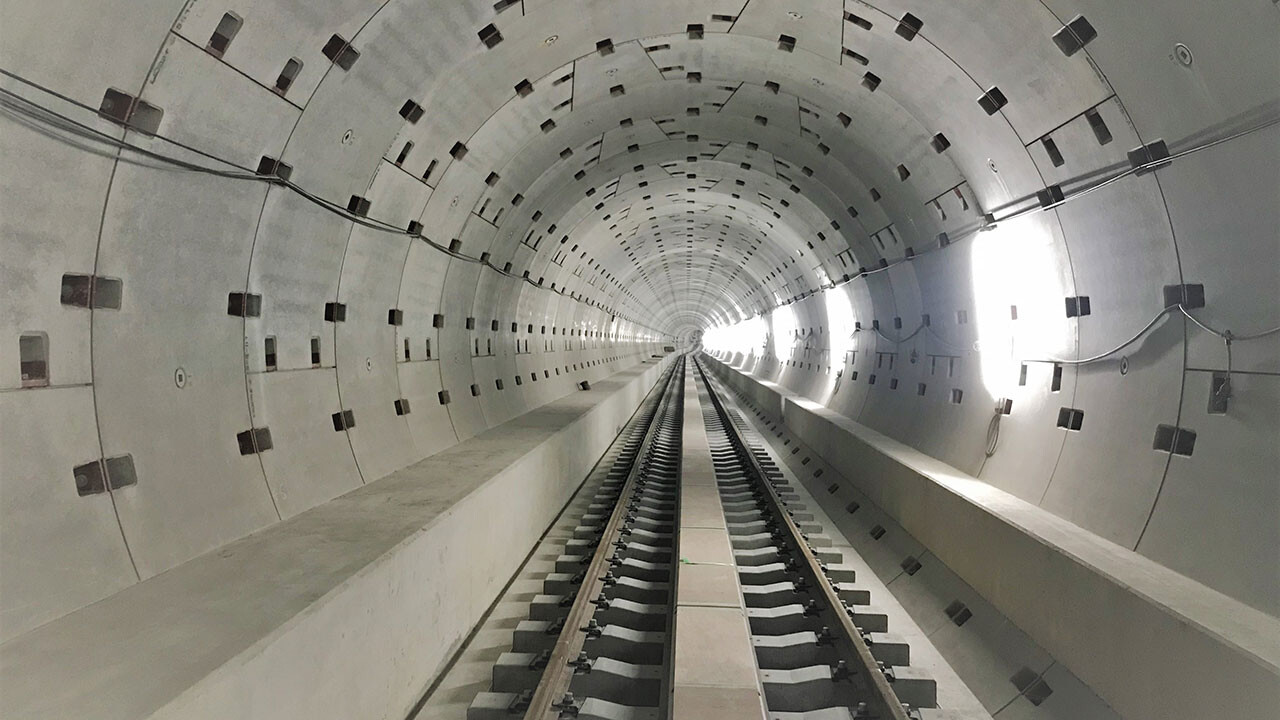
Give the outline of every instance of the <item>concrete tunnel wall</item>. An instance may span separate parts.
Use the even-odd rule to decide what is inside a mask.
[[[1273,616],[1280,615],[1280,483],[1276,483],[1280,335],[1232,344],[1229,411],[1209,413],[1214,374],[1229,369],[1223,342],[1174,314],[1108,362],[1063,368],[1055,391],[1052,363],[1029,362],[1024,386],[1005,376],[997,393],[982,364],[1010,347],[1018,358],[1086,358],[1127,341],[1168,303],[1164,286],[1203,285],[1203,322],[1242,335],[1277,325],[1280,257],[1277,5],[1263,0],[1218,4],[1080,0],[923,2],[418,2],[26,2],[4,4],[3,244],[0,248],[0,524],[0,640],[6,640],[341,495],[646,357],[692,332],[785,307],[797,329],[782,352],[736,358],[757,373]],[[996,343],[978,334],[992,301],[975,293],[975,265],[996,257],[995,298],[1017,316]],[[835,283],[863,328],[844,357],[833,357],[825,288]],[[1175,157],[1171,164],[1072,195],[1132,167],[1129,151],[1160,140]],[[1195,432],[1194,452],[1174,455],[1151,447],[1161,424]],[[106,457],[109,474],[98,492],[81,495],[72,470]],[[993,456],[983,453],[994,402],[1013,398]],[[242,455],[239,433],[269,427],[273,448]],[[1084,412],[1078,432],[1056,426],[1062,408]],[[1089,297],[1090,312],[1067,317],[1063,299]],[[255,170],[287,175],[292,186],[261,181]],[[234,312],[235,293],[248,293],[249,312]],[[267,339],[275,343],[275,371],[266,368]]]
[[[1251,717],[1267,714],[1280,703],[1280,628],[1276,619],[1074,525],[1068,521],[767,380],[709,358],[707,366],[753,408],[787,451],[779,454],[809,485],[816,501],[838,522],[859,556],[928,635],[929,641],[994,717],[1090,718],[1148,718]],[[1039,697],[1017,685],[1016,674],[1029,671],[1046,682]],[[973,613],[957,623],[951,614]]]

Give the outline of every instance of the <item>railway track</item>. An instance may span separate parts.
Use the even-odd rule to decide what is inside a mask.
[[[678,358],[606,455],[607,471],[578,524],[514,632],[511,652],[502,653],[493,667],[491,688],[477,695],[467,712],[468,720],[568,720],[703,720],[768,718],[774,720],[908,720],[933,717],[924,709],[935,705],[933,682],[875,646],[885,618],[865,611],[866,593],[855,586],[855,572],[830,545],[756,432],[695,359]],[[724,547],[722,555],[706,554],[718,543]]]

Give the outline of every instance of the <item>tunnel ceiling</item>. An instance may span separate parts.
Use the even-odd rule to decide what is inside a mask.
[[[598,6],[589,23],[545,23],[512,9],[497,16],[489,47],[466,62],[456,77],[495,92],[501,105],[467,140],[466,162],[478,173],[495,172],[523,198],[501,228],[502,247],[535,276],[563,287],[585,274],[596,274],[610,307],[668,333],[739,320],[813,291],[881,260],[869,238],[888,213],[862,220],[858,208],[882,201],[912,215],[960,184],[961,170],[933,146],[945,105],[963,92],[920,105],[903,92],[924,80],[910,77],[928,66],[945,66],[949,80],[968,76],[906,22],[863,6],[865,18],[829,3],[749,4],[730,14],[710,13],[699,3],[646,4],[625,9]],[[869,52],[883,59],[879,65],[904,70],[896,88],[869,72]],[[450,87],[433,91],[429,105],[455,103]],[[898,166],[924,178],[905,188]],[[963,98],[973,104],[981,90],[971,80]]]
[[[1064,24],[1042,5],[1009,7],[1022,34],[1015,57],[993,52],[982,14],[935,9],[939,22],[929,25],[897,8],[838,2],[736,3],[682,2],[632,3],[498,3],[497,8],[450,3],[428,9],[411,3],[390,3],[348,41],[360,58],[349,70],[334,64],[319,85],[370,82],[362,73],[398,70],[371,87],[384,107],[404,96],[426,110],[422,117],[372,134],[392,140],[385,154],[403,169],[435,185],[431,203],[465,208],[499,229],[490,254],[494,264],[668,334],[740,320],[883,263],[886,232],[901,247],[901,232],[933,240],[952,205],[972,230],[984,214],[968,176],[985,170],[1006,147],[1017,173],[1035,172],[1022,147],[1062,118],[1106,98],[1106,89],[1083,56],[1066,57],[1051,40]],[[978,100],[996,84],[1016,102],[990,117]],[[989,205],[1014,202],[999,180],[984,179],[976,188]],[[356,123],[352,110],[315,102],[321,123]],[[424,228],[439,243],[466,235],[454,222]],[[296,162],[295,182],[307,187],[307,156],[292,156],[287,145],[284,156]],[[379,25],[423,31],[386,34]],[[362,35],[379,38],[376,46],[362,46]],[[1068,88],[1047,98],[1041,87]]]

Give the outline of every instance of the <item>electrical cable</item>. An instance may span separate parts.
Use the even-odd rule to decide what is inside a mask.
[[[1215,393],[1215,397],[1225,400],[1231,398],[1232,388],[1232,338],[1225,338],[1224,341],[1227,361],[1226,374],[1223,384],[1219,387]]]
[[[1248,341],[1257,339],[1268,336],[1273,334],[1280,333],[1280,326],[1267,329],[1259,332],[1248,334],[1237,334],[1230,331],[1219,331],[1210,327],[1189,313],[1186,308],[1179,304],[1176,307],[1190,320],[1202,329],[1223,339],[1229,341]]]
[[[1249,334],[1238,335],[1231,332],[1216,330],[1192,315],[1182,303],[1176,303],[1163,309],[1136,334],[1121,344],[1105,352],[1083,359],[1065,359],[1059,358],[1037,359],[1028,359],[1024,362],[1038,362],[1077,366],[1094,363],[1112,356],[1140,339],[1148,332],[1165,316],[1175,311],[1180,312],[1202,329],[1222,339],[1227,344],[1228,364],[1230,366],[1230,347],[1233,342],[1255,340],[1280,332],[1280,326]]]
[[[1223,340],[1226,353],[1226,375],[1223,382],[1214,392],[1215,399],[1226,399],[1231,397],[1232,387],[1233,358],[1232,347],[1234,342],[1260,339],[1280,332],[1280,326],[1249,334],[1237,335],[1230,331],[1220,331],[1195,317],[1181,302],[1164,308],[1138,333],[1120,345],[1106,352],[1087,358],[1076,360],[1059,359],[1039,360],[1028,360],[1024,362],[1049,362],[1066,365],[1079,366],[1093,363],[1114,355],[1142,337],[1167,315],[1175,311],[1179,312],[1201,329]],[[988,425],[986,454],[988,458],[994,455],[998,446],[1002,413],[998,409]]]
[[[985,455],[989,458],[993,456],[997,450],[999,439],[1002,414],[997,410],[989,423],[987,433],[987,445],[985,451]]]
[[[1227,136],[1195,145],[1163,158],[1128,168],[1124,171],[1081,188],[1067,195],[1061,200],[1046,206],[1036,205],[1021,209],[1000,217],[993,217],[989,223],[985,221],[976,228],[962,232],[951,238],[951,244],[978,234],[1005,222],[1038,212],[1051,210],[1115,183],[1124,178],[1148,170],[1152,170],[1170,163],[1177,159],[1268,128],[1280,123],[1280,116]],[[865,270],[838,282],[819,286],[823,290],[832,289],[851,282],[855,279],[868,277],[909,262],[922,253],[918,253],[870,270]],[[936,248],[923,252],[935,252],[943,248]]]
[[[1231,346],[1233,342],[1256,340],[1280,332],[1280,326],[1249,334],[1240,335],[1227,331],[1216,330],[1194,316],[1180,302],[1163,309],[1137,333],[1116,347],[1088,358],[1077,359],[1057,358],[1025,358],[1022,362],[1050,363],[1073,366],[1080,366],[1095,363],[1114,355],[1140,339],[1146,334],[1164,317],[1174,311],[1179,311],[1202,329],[1222,339],[1227,347],[1227,374],[1229,383],[1231,370]],[[908,341],[922,330],[927,328],[942,343],[958,349],[963,349],[939,337],[929,326],[922,323],[916,330],[901,339],[890,337],[878,328],[872,328],[875,333],[886,340],[899,345]],[[850,339],[855,337],[859,330],[855,330]]]
[[[881,337],[890,342],[897,344],[904,344],[909,341],[922,331],[926,331],[931,335],[941,344],[955,350],[962,352],[968,352],[968,348],[953,343],[943,338],[933,329],[931,324],[922,323],[918,327],[909,334],[899,339],[888,336],[878,328],[873,328],[874,332]]]
[[[83,124],[67,116],[40,105],[7,89],[0,88],[0,94],[6,101],[3,106],[20,113],[28,118],[76,135],[84,139],[94,140],[121,149],[130,150],[142,156],[187,170],[236,179],[249,179],[266,182],[270,182],[275,179],[248,172],[235,172],[220,170],[192,163],[151,151],[131,144]],[[61,124],[51,122],[50,117],[61,122]]]
[[[927,326],[922,322],[916,329],[906,336],[900,339],[896,339],[889,336],[882,331],[877,327],[873,326],[873,329],[876,334],[885,339],[896,344],[904,344],[909,341]]]
[[[1107,351],[1087,358],[1079,359],[1048,358],[1044,359],[1026,359],[1025,362],[1037,362],[1076,366],[1091,364],[1105,359],[1129,346],[1141,338],[1151,329],[1166,315],[1181,305],[1165,307],[1144,327],[1140,331],[1118,346]]]
[[[969,348],[953,343],[942,337],[938,332],[934,330],[932,325],[926,325],[926,330],[940,343],[960,352],[969,352]]]
[[[1267,121],[1230,135],[1187,148],[1163,158],[1149,161],[1141,165],[1132,167],[1110,178],[1085,187],[1073,193],[1068,197],[1044,207],[1044,211],[1064,205],[1068,200],[1078,198],[1103,188],[1126,177],[1170,163],[1175,160],[1186,156],[1273,126],[1280,123],[1280,118],[1274,118]],[[1042,209],[1037,207],[1030,210]]]
[[[516,275],[496,266],[487,260],[454,251],[423,236],[384,222],[353,214],[342,206],[308,192],[299,186],[283,178],[260,174],[248,168],[163,135],[144,133],[192,153],[234,168],[239,172],[220,170],[196,164],[149,150],[97,130],[4,88],[0,88],[0,95],[9,101],[5,104],[31,119],[50,124],[49,117],[41,117],[40,112],[65,123],[60,129],[187,170],[231,179],[252,180],[285,187],[318,206],[366,228],[422,239],[433,248],[461,261],[483,265],[506,277],[521,280],[536,288],[555,293],[587,305],[561,290],[546,288],[524,275]],[[1201,143],[1165,157],[1132,167],[1116,175],[1084,187],[1048,206],[1035,206],[1016,211],[956,237],[962,239],[996,224],[1038,211],[1053,209],[1139,172],[1168,164],[1177,159],[1279,124],[1280,118],[1274,118],[1228,136]],[[1191,315],[1180,303],[1164,309],[1136,335],[1118,347],[1094,357],[1078,360],[1031,360],[1074,365],[1084,365],[1106,358],[1133,343],[1148,331],[1168,312],[1176,308],[1203,329],[1224,339],[1229,351],[1232,340],[1252,340],[1280,332],[1280,326],[1249,335],[1230,335],[1214,330]],[[99,110],[10,71],[0,68],[0,74],[72,105],[101,116]],[[879,268],[863,272],[840,282],[819,286],[821,290],[833,289],[855,279],[884,271],[913,259],[913,255]],[[884,339],[897,343],[906,342],[923,328],[923,324],[904,339],[896,340],[875,329]],[[615,315],[619,314],[607,308],[599,308]],[[128,122],[118,124],[129,130]]]
[[[1256,340],[1273,334],[1280,333],[1280,326],[1249,334],[1238,335],[1229,331],[1219,331],[1209,326],[1193,316],[1183,306],[1178,307],[1186,317],[1203,330],[1218,337],[1223,340],[1226,354],[1226,376],[1223,383],[1215,393],[1215,397],[1226,399],[1231,397],[1232,387],[1233,358],[1232,347],[1234,342]]]
[[[236,170],[224,170],[194,163],[147,149],[110,135],[33,101],[6,88],[0,88],[0,106],[12,110],[27,119],[86,140],[100,143],[184,170],[229,179],[254,181],[286,188],[312,203],[353,223],[369,229],[420,239],[436,250],[458,260],[484,266],[503,276],[522,281],[532,286],[611,313],[646,329],[653,330],[628,317],[606,307],[591,304],[559,289],[547,288],[523,274],[518,275],[497,266],[485,258],[479,258],[455,251],[420,234],[377,220],[353,214],[341,205],[311,193],[294,183],[278,176],[260,174],[250,169],[160,134],[147,135]],[[0,74],[82,109],[100,116],[100,111],[0,67]],[[124,160],[133,164],[156,169],[160,167]],[[125,129],[131,129],[127,122],[123,123],[110,119]],[[78,150],[93,151],[80,145],[74,145]]]

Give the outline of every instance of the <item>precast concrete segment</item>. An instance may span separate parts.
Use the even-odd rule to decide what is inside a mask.
[[[677,360],[664,378],[658,400],[635,418],[619,440],[621,449],[603,471],[602,483],[556,557],[553,570],[542,578],[541,594],[535,594],[527,609],[528,619],[517,623],[510,652],[501,653],[492,668],[490,691],[477,694],[466,712],[469,720],[504,719],[516,714],[531,718],[556,717],[565,713],[616,720],[657,718],[662,714],[669,638],[674,510],[677,499],[680,392],[683,387],[683,360]]]
[[[598,457],[670,362],[646,362],[488,431],[380,480],[132,587],[0,645],[0,689],[6,718],[94,717],[106,720],[148,718],[344,718],[381,716],[389,706],[405,715],[493,600]]]
[[[673,672],[672,720],[704,720],[708,717],[729,717],[747,720],[766,717],[762,691],[756,671],[744,606],[734,568],[734,557],[724,510],[717,490],[715,469],[703,417],[704,411],[695,382],[695,373],[689,372],[686,379],[682,443],[678,586],[675,631],[675,656]]]
[[[1006,618],[1029,638],[1029,648],[1015,651],[1050,656],[1060,669],[1062,685],[1078,680],[1122,717],[1195,718],[1227,712],[1236,716],[1265,715],[1280,704],[1280,621],[1125,549],[867,427],[777,385],[704,355],[701,361],[783,433],[802,439],[837,484],[841,507],[853,500],[880,519],[873,524],[899,528],[918,551],[927,551],[973,590],[974,600]],[[964,642],[956,639],[955,651],[968,652]],[[970,669],[955,665],[962,677]]]

